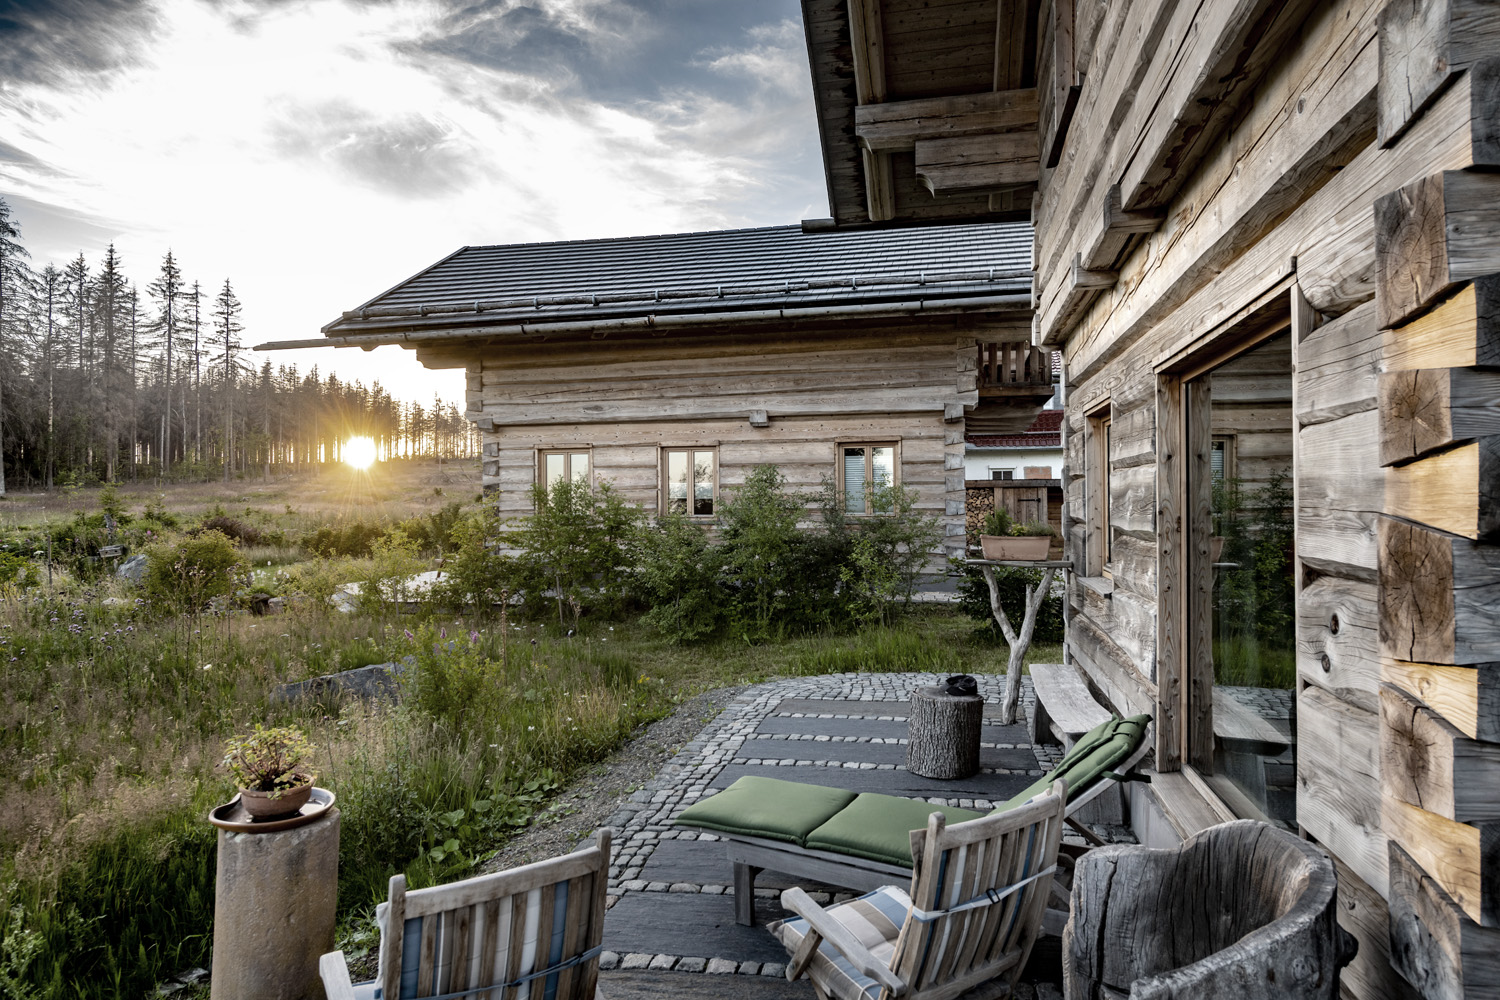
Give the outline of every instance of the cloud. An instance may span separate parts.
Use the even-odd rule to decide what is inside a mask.
[[[452,7],[420,37],[401,46],[409,55],[434,55],[507,73],[547,80],[550,87],[614,107],[656,101],[676,89],[691,88],[710,96],[732,97],[731,84],[696,57],[699,53],[736,42],[760,25],[799,20],[796,0],[751,3],[714,0],[480,0]]]
[[[61,85],[78,77],[105,75],[138,64],[159,19],[148,3],[131,0],[0,0],[0,81]]]
[[[268,127],[276,153],[300,160],[329,162],[345,173],[369,186],[416,200],[438,198],[464,190],[473,180],[477,153],[463,135],[449,122],[412,112],[385,118],[341,100],[314,105],[291,105]]]

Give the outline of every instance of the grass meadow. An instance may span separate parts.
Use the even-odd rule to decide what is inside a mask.
[[[295,482],[120,492],[126,508],[137,515],[150,503],[184,529],[219,509],[264,528],[266,539],[238,546],[263,584],[286,595],[287,613],[260,617],[226,606],[219,613],[167,614],[129,584],[54,564],[51,585],[10,588],[0,606],[0,871],[0,998],[140,997],[176,971],[208,964],[212,932],[215,832],[204,816],[234,791],[219,765],[224,739],[259,724],[298,724],[317,746],[318,783],[336,792],[343,815],[339,888],[341,928],[363,927],[391,874],[402,870],[418,886],[465,876],[584,768],[605,758],[639,727],[704,689],[783,676],[866,670],[999,671],[1004,652],[975,631],[974,622],[947,608],[917,608],[889,627],[755,644],[723,640],[704,645],[672,645],[634,621],[584,622],[571,638],[548,625],[372,608],[347,615],[296,588],[295,581],[360,580],[372,570],[369,557],[312,557],[298,539],[345,518],[405,519],[475,495],[471,471],[394,470],[379,487],[345,472]],[[277,685],[387,660],[406,662],[402,699],[393,704],[334,699],[289,703],[272,700]],[[89,490],[64,497],[12,497],[0,503],[0,540],[91,511]],[[1056,648],[1039,647],[1034,659],[1055,658]]]

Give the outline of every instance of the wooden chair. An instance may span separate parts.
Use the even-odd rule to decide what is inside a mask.
[[[942,813],[932,813],[926,829],[911,831],[912,856],[916,859],[908,894],[890,885],[825,911],[798,887],[784,891],[782,905],[799,916],[769,926],[791,955],[786,975],[793,980],[807,973],[822,1000],[887,1000],[904,996],[919,1000],[946,1000],[1002,976],[1013,990],[1038,935],[1055,868],[1064,821],[1065,784],[1058,780],[1049,792],[1013,810],[947,826]]]
[[[593,845],[564,856],[450,884],[407,892],[404,874],[391,878],[388,902],[376,910],[381,934],[377,979],[352,985],[342,951],[323,954],[319,969],[329,1000],[410,1000],[427,997],[503,1000],[547,996],[562,1000],[588,1000],[595,997],[604,920],[611,832],[600,828]]]

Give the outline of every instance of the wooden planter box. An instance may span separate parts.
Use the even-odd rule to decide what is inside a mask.
[[[980,541],[984,559],[998,561],[1046,561],[1053,539],[1049,536],[1004,536],[980,535]]]

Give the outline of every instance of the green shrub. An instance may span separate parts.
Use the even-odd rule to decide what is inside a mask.
[[[980,623],[976,630],[993,641],[1003,641],[1003,635],[991,611],[989,589],[979,568],[962,567],[963,578],[959,585],[960,607],[965,614]],[[1040,584],[1044,570],[1019,567],[994,567],[998,599],[1014,627],[1019,631],[1025,607],[1025,592],[1028,585],[1034,588]],[[1032,639],[1033,646],[1061,643],[1064,637],[1064,617],[1062,601],[1054,581],[1054,588],[1040,606]]]
[[[148,554],[149,562],[143,581],[146,594],[154,603],[166,608],[196,613],[201,611],[215,598],[229,595],[237,588],[246,569],[244,561],[227,537],[216,531],[206,531],[171,545],[156,546]]]
[[[784,478],[776,466],[764,465],[753,469],[742,486],[728,494],[721,505],[722,542],[720,548],[730,600],[729,614],[735,633],[750,641],[762,641],[784,633],[791,627],[804,624],[807,608],[797,597],[801,588],[799,555],[805,550],[805,537],[797,525],[806,508],[801,500],[784,491]]]
[[[312,535],[303,538],[302,545],[312,553],[326,558],[340,556],[360,558],[371,556],[374,542],[385,535],[388,529],[386,525],[359,519],[353,519],[333,525],[320,526]]]
[[[682,643],[699,641],[715,633],[723,623],[726,612],[726,595],[719,578],[722,561],[703,528],[680,512],[673,512],[658,519],[641,532],[640,565],[636,581],[640,597],[649,608],[641,621],[671,642]]]
[[[12,591],[19,591],[37,586],[41,583],[40,573],[33,562],[20,553],[0,549],[0,594]]]
[[[502,541],[519,551],[501,564],[501,578],[510,582],[509,591],[525,595],[528,612],[537,616],[545,606],[544,593],[550,590],[560,627],[576,627],[583,614],[615,617],[628,607],[641,512],[603,481],[595,489],[583,483],[563,481],[547,486],[539,483],[530,489],[534,512],[502,533]]]

